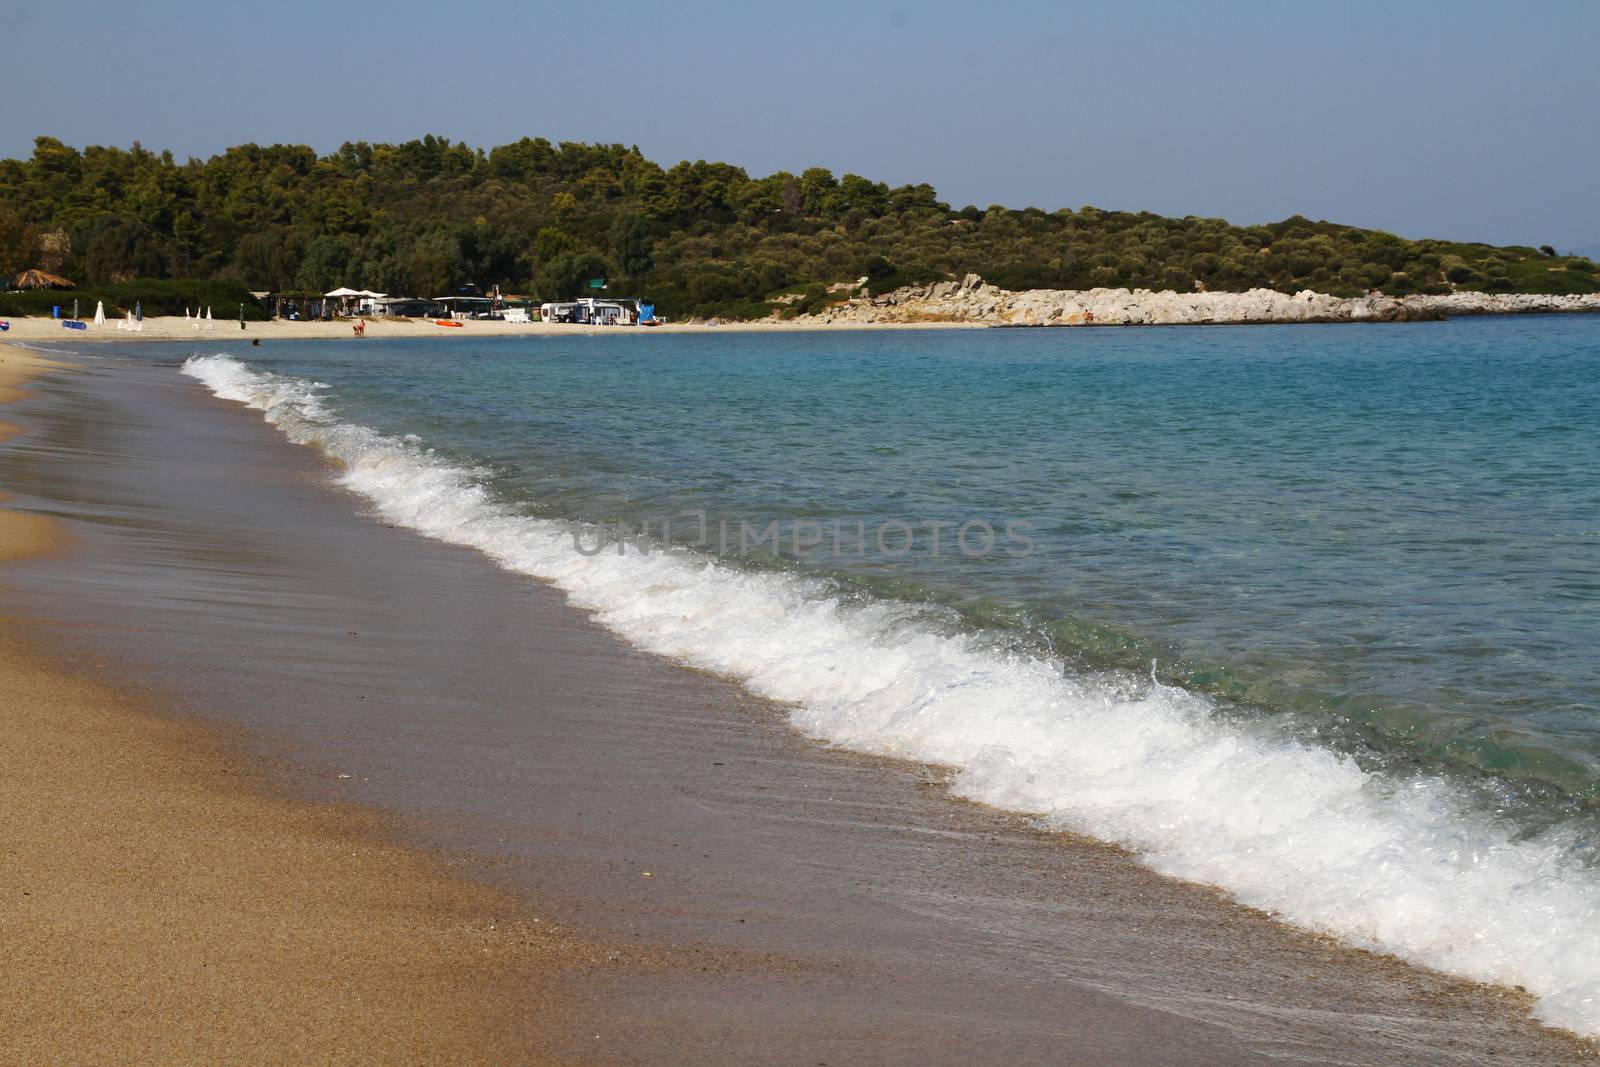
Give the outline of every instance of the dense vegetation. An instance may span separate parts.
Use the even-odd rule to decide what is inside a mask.
[[[67,291],[45,289],[0,293],[0,315],[19,316],[49,316],[53,306],[61,306],[63,315],[70,315],[76,300],[80,317],[87,318],[93,315],[97,301],[103,301],[108,316],[116,317],[118,310],[139,308],[143,315],[181,315],[187,310],[209,309],[217,319],[265,319],[268,315],[246,285],[236,280],[224,279],[142,279],[106,285],[81,285]]]
[[[242,145],[206,160],[177,161],[168,153],[98,147],[79,150],[39,137],[31,160],[0,160],[0,275],[38,266],[90,286],[125,285],[139,279],[209,279],[243,289],[322,291],[343,285],[398,294],[441,295],[470,282],[549,299],[573,297],[590,277],[611,278],[610,292],[652,296],[664,312],[750,316],[817,306],[832,298],[827,285],[866,276],[873,291],[974,272],[1005,288],[1316,289],[1337,294],[1443,292],[1459,289],[1539,293],[1600,291],[1595,263],[1544,249],[1420,240],[1298,217],[1246,228],[1217,219],[1078,209],[949,208],[928,185],[895,187],[818,168],[755,179],[728,163],[684,162],[665,170],[631,147],[525,140],[484,151],[431,136],[399,145],[354,143],[322,158],[308,147]]]

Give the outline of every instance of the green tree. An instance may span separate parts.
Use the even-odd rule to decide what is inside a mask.
[[[441,296],[453,294],[465,280],[465,264],[459,240],[448,234],[436,232],[426,235],[417,241],[410,256],[409,269],[412,291],[419,296]]]
[[[895,186],[818,167],[754,178],[738,167],[699,159],[664,168],[631,146],[525,139],[484,152],[432,135],[401,144],[349,143],[327,156],[296,145],[237,145],[207,159],[179,161],[139,146],[73,148],[52,137],[37,138],[30,158],[0,160],[0,269],[40,266],[78,279],[237,277],[258,288],[354,286],[425,295],[454,291],[465,280],[515,289],[531,280],[567,297],[588,277],[615,271],[633,292],[655,295],[667,313],[766,314],[765,297],[781,289],[826,294],[830,283],[857,278],[870,256],[877,289],[974,272],[1004,287],[1148,286],[1358,290],[1375,285],[1389,292],[1458,288],[1537,292],[1600,292],[1596,265],[1529,245],[1510,248],[1398,236],[1297,216],[1264,226],[1234,227],[1222,220],[1120,211],[950,208],[925,184]]]
[[[159,234],[141,222],[128,222],[112,217],[103,217],[83,226],[74,238],[73,244],[83,249],[83,271],[89,282],[96,284],[115,284],[141,277],[164,277],[166,272],[166,259]]]
[[[536,294],[543,300],[568,300],[586,294],[586,285],[589,280],[608,276],[610,267],[604,258],[592,252],[573,251],[563,253],[543,265],[535,279]]]
[[[636,278],[645,275],[653,265],[652,254],[654,242],[647,220],[641,215],[631,213],[618,216],[612,225],[610,232],[610,245],[612,260],[625,278]]]
[[[352,249],[346,241],[336,237],[326,236],[317,239],[312,243],[301,260],[295,275],[295,288],[319,292],[326,292],[339,287],[350,287],[354,279],[349,277],[352,258]]]
[[[38,253],[38,234],[35,228],[21,219],[16,212],[7,206],[0,205],[0,288],[8,287],[12,276],[34,266]]]

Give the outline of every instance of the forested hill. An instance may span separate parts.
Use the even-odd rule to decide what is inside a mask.
[[[32,159],[0,161],[0,275],[38,266],[92,286],[145,278],[230,278],[256,289],[322,291],[343,285],[397,294],[440,295],[469,282],[550,299],[573,296],[590,277],[611,278],[610,292],[652,296],[664,311],[751,316],[824,302],[826,284],[868,275],[875,290],[974,272],[1003,288],[1312,289],[1349,296],[1374,288],[1393,294],[1471,289],[1495,292],[1590,292],[1600,290],[1594,263],[1542,249],[1420,240],[1296,217],[1268,225],[1235,226],[1219,219],[1102,211],[949,207],[928,184],[898,187],[818,168],[757,178],[728,163],[683,162],[666,169],[629,147],[524,140],[485,151],[431,136],[399,145],[354,143],[320,158],[310,147],[242,145],[205,160],[182,161],[138,147],[73,149],[52,138],[37,139]]]

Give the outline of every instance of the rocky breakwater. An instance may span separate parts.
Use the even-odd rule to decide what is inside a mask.
[[[1376,293],[1349,299],[1306,290],[1291,295],[1263,288],[1240,292],[1190,292],[1115,289],[1007,291],[989,284],[973,273],[964,279],[904,288],[881,295],[862,294],[806,317],[802,321],[872,324],[945,322],[1006,326],[1159,325],[1426,321],[1454,315],[1600,310],[1600,294],[1581,296],[1463,293],[1435,296],[1390,297]]]
[[[1575,312],[1600,312],[1600,294],[1547,295],[1543,294],[1493,294],[1478,292],[1458,292],[1444,295],[1427,295],[1409,298],[1422,306],[1445,316],[1497,314],[1529,314]]]

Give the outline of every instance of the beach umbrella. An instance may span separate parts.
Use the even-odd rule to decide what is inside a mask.
[[[72,319],[76,320],[80,318],[79,309],[79,298],[74,298]]]
[[[208,305],[206,309],[206,319],[209,323],[209,321],[213,321],[212,310],[211,306]]]
[[[97,300],[97,305],[94,320],[95,325],[103,328],[106,321],[103,300]]]
[[[13,282],[14,287],[18,289],[39,289],[54,288],[69,289],[73,288],[75,283],[62,277],[38,269],[30,269],[22,272],[16,276]]]
[[[184,315],[187,322],[190,318],[189,307],[185,306],[184,309]]]
[[[134,310],[134,317],[136,321],[142,322],[142,302],[136,300],[136,306]]]

